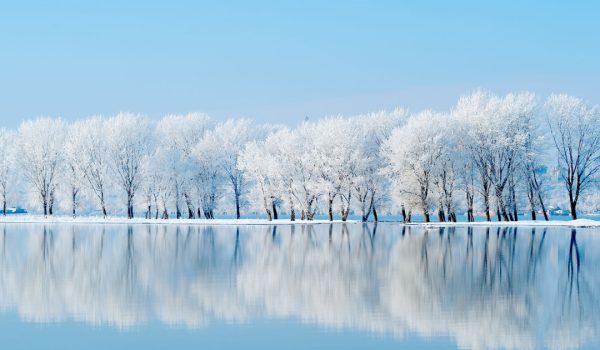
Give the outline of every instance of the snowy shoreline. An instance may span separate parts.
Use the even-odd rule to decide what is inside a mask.
[[[14,216],[0,217],[0,224],[6,223],[23,224],[37,224],[41,223],[48,224],[58,224],[62,223],[77,224],[118,224],[123,225],[127,224],[138,225],[190,225],[215,226],[227,225],[232,226],[241,225],[302,225],[307,224],[311,225],[324,224],[339,224],[344,222],[340,220],[336,220],[330,221],[326,219],[309,221],[282,219],[271,221],[264,219],[214,219],[210,220],[204,219],[150,219],[140,218],[128,219],[124,217],[111,217],[107,218],[97,217],[80,217],[74,218],[66,216],[56,216],[46,218],[42,216],[28,215],[22,216]],[[585,219],[572,220],[538,221],[525,220],[514,222],[500,222],[496,221],[488,222],[483,221],[479,222],[452,222],[408,223],[407,226],[426,227],[463,227],[467,226],[484,227],[530,227],[534,226],[541,227],[600,227],[600,221]],[[346,220],[345,224],[362,224],[361,220]],[[380,223],[387,223],[402,224],[402,221],[380,221]]]
[[[59,223],[82,224],[111,224],[162,225],[202,225],[206,226],[225,225],[229,225],[233,226],[240,225],[276,225],[309,224],[317,224],[344,223],[340,220],[331,221],[327,220],[299,221],[292,221],[288,219],[280,219],[272,221],[265,219],[174,219],[153,219],[137,218],[129,219],[125,217],[110,217],[106,218],[98,217],[85,217],[85,216],[74,218],[67,216],[59,216],[47,217],[31,215],[26,216],[4,217],[0,217],[0,224],[5,223],[17,223],[21,224],[34,223]],[[354,220],[347,220],[347,224],[361,223],[360,221]]]
[[[485,221],[477,222],[443,222],[421,223],[412,223],[407,225],[411,225],[429,227],[461,227],[466,226],[489,227],[575,227],[579,228],[592,227],[600,227],[600,221],[585,219],[579,219],[575,220],[560,220],[548,221],[540,220],[534,221],[530,220],[514,221],[493,221],[489,222]]]

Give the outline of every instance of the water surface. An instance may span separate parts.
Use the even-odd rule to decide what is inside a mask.
[[[0,224],[0,336],[12,348],[99,348],[146,349],[183,348],[299,348],[514,349],[557,349],[598,348],[600,325],[600,229],[452,227],[427,229],[383,222],[377,226],[357,224],[274,226],[231,226],[12,224]]]

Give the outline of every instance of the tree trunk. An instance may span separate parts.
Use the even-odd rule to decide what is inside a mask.
[[[424,221],[425,223],[429,223],[430,221],[430,217],[429,213],[425,213],[424,216]]]
[[[362,218],[362,222],[367,222],[371,212],[371,207],[370,205],[368,209],[366,212],[363,208]],[[364,204],[363,207],[364,209]]]
[[[572,220],[576,220],[577,218],[576,206],[576,202],[572,200],[570,200],[570,208]]]
[[[407,217],[405,207],[403,203],[401,206],[401,211],[404,224],[405,223],[407,222]]]
[[[51,217],[53,214],[53,200],[54,202],[52,195],[48,204],[48,213]]]
[[[378,222],[378,216],[377,211],[375,207],[373,207],[373,216],[374,222]]]
[[[343,208],[342,207],[341,216],[341,220],[344,222],[346,222],[349,214],[349,209]]]
[[[443,209],[439,208],[441,209],[438,209],[438,218],[439,222],[445,222],[446,220],[445,214]]]
[[[333,207],[332,209],[333,204],[333,200],[334,199],[330,198],[328,200],[328,211],[329,221],[333,221]]]
[[[301,212],[301,219],[302,221],[305,220],[305,212],[303,209]]]
[[[293,195],[291,191],[289,191],[289,195],[290,211],[290,221],[295,221],[296,217],[295,208],[294,206]]]
[[[423,210],[424,221],[425,223],[429,223],[430,221],[430,215],[427,209],[425,207]]]
[[[7,212],[7,204],[6,199],[3,199],[3,215],[6,216]]]
[[[76,216],[76,199],[77,193],[74,189],[72,192],[72,215],[74,219]]]
[[[236,215],[236,219],[240,219],[241,215],[240,206],[240,198],[239,192],[238,194],[236,190],[235,197]]]
[[[188,193],[186,192],[183,193],[187,208],[188,212],[188,219],[194,219],[194,207],[193,207],[191,199]]]
[[[44,217],[47,217],[48,213],[48,209],[47,200],[45,195],[44,193],[42,202]]]
[[[128,209],[128,218],[130,219],[134,218],[133,207],[133,196],[130,192],[128,195],[127,205]]]
[[[536,212],[533,208],[533,210],[531,210],[531,214],[533,222],[534,221],[536,221]]]
[[[543,201],[540,193],[538,191],[538,196],[540,203],[541,208],[544,216],[545,221],[549,221],[548,213],[547,212]]]
[[[490,222],[492,220],[491,217],[490,195],[490,191],[489,184],[486,185],[487,181],[487,179],[484,183],[483,194],[484,204],[486,215],[486,221]]]
[[[273,201],[272,206],[273,214],[273,218],[274,220],[278,220],[278,216],[277,207],[275,203]]]

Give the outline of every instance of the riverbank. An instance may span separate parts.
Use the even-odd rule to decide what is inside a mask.
[[[97,217],[83,216],[74,218],[67,216],[54,216],[44,217],[40,215],[11,215],[7,216],[0,216],[0,223],[17,223],[21,224],[32,223],[59,223],[82,224],[129,224],[152,225],[267,225],[318,224],[343,223],[341,220],[328,221],[330,220],[312,220],[314,221],[300,220],[292,221],[288,219],[281,219],[270,221],[263,219],[161,219],[154,219],[138,218],[128,219],[124,217]],[[360,221],[354,220],[349,220],[345,222],[351,224],[360,223]]]
[[[128,224],[151,225],[268,225],[317,224],[344,223],[340,220],[335,220],[331,221],[324,219],[309,221],[282,219],[271,221],[264,219],[214,219],[210,220],[204,219],[150,219],[140,218],[128,219],[124,217],[108,217],[108,218],[85,216],[73,218],[68,216],[59,216],[45,217],[38,215],[10,215],[4,217],[0,216],[0,223],[17,223],[21,224],[34,223],[59,223],[82,224]],[[446,222],[414,223],[406,224],[411,226],[430,227],[458,227],[471,226],[504,227],[529,227],[533,226],[554,227],[600,227],[600,220],[582,219],[576,220],[559,220],[545,221],[541,220],[535,221],[527,220],[523,220],[515,222],[499,222],[495,221],[489,222]],[[348,220],[345,223],[350,224],[362,224],[361,220]],[[381,221],[381,223],[402,223],[399,221]]]
[[[588,219],[578,219],[576,220],[553,220],[549,221],[539,220],[534,221],[530,220],[512,221],[508,222],[504,221],[493,221],[489,222],[485,221],[479,222],[444,222],[420,223],[408,224],[413,225],[429,227],[468,226],[499,227],[530,227],[534,226],[549,227],[600,227],[600,221]]]

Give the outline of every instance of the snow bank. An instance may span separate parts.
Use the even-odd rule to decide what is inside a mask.
[[[341,219],[332,221],[326,220],[300,221],[291,221],[288,219],[281,219],[270,221],[263,219],[214,219],[210,220],[204,219],[150,219],[140,218],[128,219],[124,217],[110,217],[106,218],[91,216],[83,217],[57,216],[45,217],[37,215],[20,215],[12,216],[0,217],[0,223],[64,223],[87,224],[139,224],[162,225],[236,225],[266,225],[317,224],[342,223]],[[345,223],[359,223],[355,220],[349,220]]]
[[[505,222],[503,221],[499,222],[495,221],[489,222],[463,222],[451,223],[447,222],[441,223],[420,223],[410,224],[413,225],[430,227],[449,226],[491,226],[498,227],[496,226],[507,227],[521,227],[542,226],[546,227],[550,226],[567,227],[600,227],[600,221],[585,219],[578,219],[576,220],[555,220],[551,221],[537,220],[539,221],[526,220],[514,222]]]

